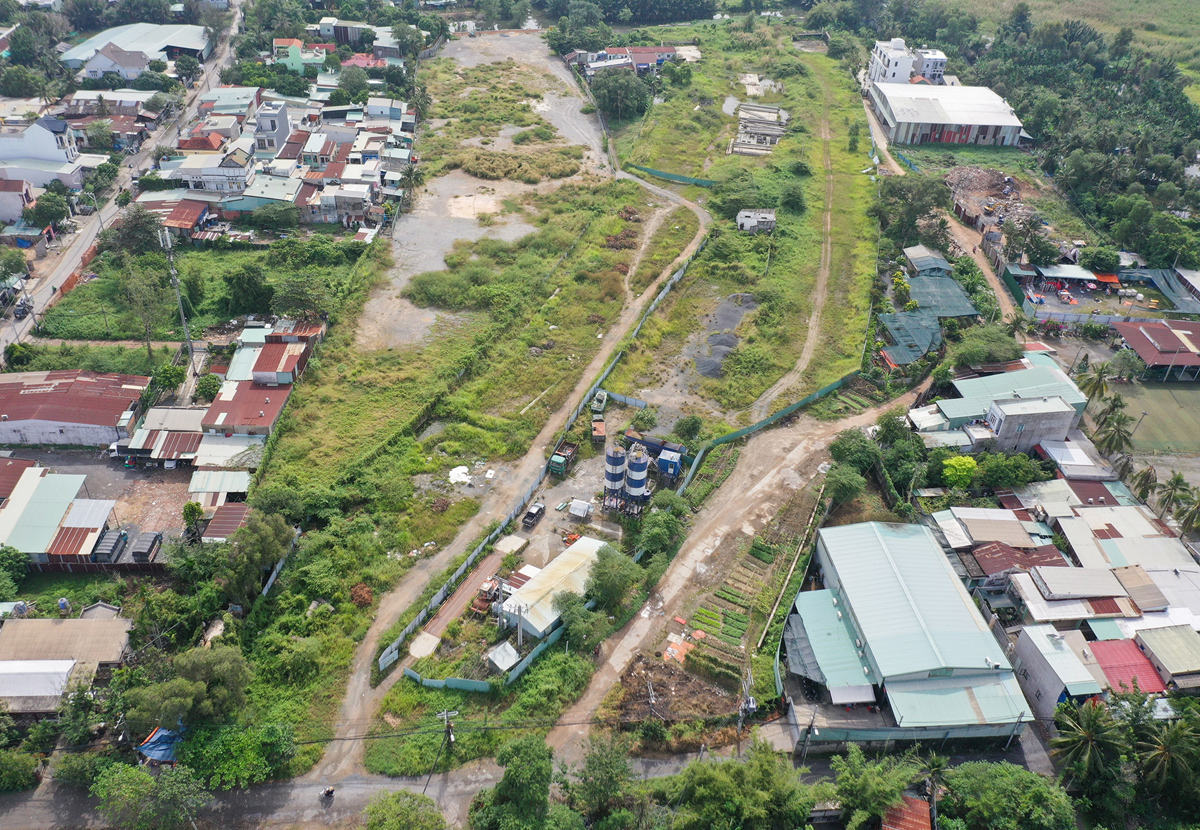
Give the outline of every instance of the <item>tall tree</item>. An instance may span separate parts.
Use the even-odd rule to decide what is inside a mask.
[[[1200,738],[1189,720],[1181,718],[1173,721],[1157,722],[1151,728],[1148,738],[1138,742],[1138,759],[1142,768],[1143,780],[1152,788],[1160,792],[1175,788],[1185,788],[1194,786],[1196,779],[1195,771],[1200,758]]]
[[[1107,705],[1092,699],[1081,705],[1071,703],[1061,708],[1057,717],[1059,734],[1050,740],[1051,754],[1066,765],[1068,777],[1083,786],[1102,780],[1111,775],[1115,766],[1119,764],[1123,746],[1122,730],[1114,720]]]
[[[605,816],[615,805],[619,804],[628,787],[635,779],[628,757],[630,742],[618,735],[609,736],[594,736],[590,738],[582,766],[576,773],[577,782],[571,785],[571,794],[577,797],[585,813],[598,818]]]
[[[112,824],[126,830],[175,830],[191,823],[198,812],[212,799],[188,768],[182,765],[161,768],[156,776],[143,767],[123,764],[114,764],[101,773],[91,788],[92,795],[100,800],[100,810]]]
[[[1159,515],[1162,519],[1168,512],[1172,511],[1179,502],[1190,490],[1190,485],[1180,472],[1173,470],[1170,477],[1158,486],[1157,497],[1160,510]]]
[[[1095,444],[1098,450],[1110,457],[1128,452],[1132,447],[1132,426],[1135,420],[1130,416],[1118,411],[1108,416],[1101,427],[1095,433]]]
[[[1200,529],[1200,489],[1192,488],[1180,499],[1181,505],[1175,510],[1175,516],[1183,534],[1191,534]]]
[[[1087,401],[1089,405],[1094,398],[1102,398],[1107,394],[1110,381],[1112,377],[1112,373],[1108,363],[1103,362],[1089,366],[1088,370],[1078,375],[1077,380],[1079,387],[1087,396]]]
[[[120,284],[126,307],[129,315],[143,333],[148,356],[154,359],[152,341],[156,328],[170,317],[171,313],[169,288],[161,275],[140,267],[129,267],[121,277]]]
[[[1123,397],[1118,392],[1112,395],[1103,399],[1103,407],[1099,413],[1094,417],[1097,427],[1103,427],[1109,418],[1114,414],[1123,413],[1126,407],[1126,403]]]
[[[832,758],[831,765],[836,775],[836,793],[842,808],[847,830],[857,830],[870,822],[880,819],[891,806],[901,802],[903,792],[920,775],[920,768],[909,759],[886,756],[873,760],[867,758],[859,746],[851,744],[846,755]]]
[[[1148,501],[1158,488],[1157,470],[1151,464],[1135,472],[1130,479],[1130,485],[1138,499],[1144,502]]]
[[[610,545],[605,544],[601,546],[597,553],[597,558],[591,568],[586,585],[588,594],[596,600],[598,608],[603,611],[612,612],[619,609],[629,591],[643,574],[641,568],[629,557],[618,551]]]

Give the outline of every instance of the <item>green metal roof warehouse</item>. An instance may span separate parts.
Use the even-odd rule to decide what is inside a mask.
[[[921,525],[870,523],[822,529],[818,535],[816,559],[824,578],[825,590],[799,594],[785,633],[789,669],[826,686],[834,703],[871,702],[867,686],[881,686],[899,727],[993,726],[1029,720],[1028,708],[1009,663],[930,531]]]

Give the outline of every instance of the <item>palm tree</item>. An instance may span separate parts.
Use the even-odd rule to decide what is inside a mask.
[[[1103,397],[1107,394],[1109,380],[1113,376],[1108,363],[1099,363],[1089,367],[1087,371],[1078,375],[1078,386],[1087,396],[1087,402],[1090,406],[1091,400],[1096,397]]]
[[[412,105],[419,120],[424,120],[432,104],[432,99],[427,89],[424,85],[419,85],[414,90],[409,103]]]
[[[1081,784],[1100,778],[1114,764],[1119,762],[1123,747],[1121,727],[1116,723],[1106,705],[1092,698],[1081,706],[1074,702],[1063,708],[1059,717],[1059,734],[1050,741],[1052,755],[1060,759],[1067,767],[1069,776]]]
[[[400,182],[405,194],[405,203],[410,210],[415,199],[415,192],[424,182],[425,178],[425,174],[423,169],[414,164],[410,164],[405,167],[400,176]]]
[[[1181,785],[1190,780],[1194,766],[1200,758],[1200,740],[1188,720],[1181,719],[1172,722],[1156,723],[1152,726],[1147,740],[1138,742],[1138,755],[1143,771],[1143,780],[1159,791],[1165,790],[1172,784]]]
[[[1104,407],[1094,418],[1097,427],[1103,427],[1109,417],[1117,413],[1122,413],[1126,407],[1126,403],[1123,397],[1119,393],[1115,393],[1111,396],[1103,399]]]
[[[1022,342],[1026,342],[1030,326],[1029,318],[1023,313],[1017,312],[1006,318],[1005,327],[1010,336],[1016,337],[1020,335]]]
[[[937,803],[938,795],[946,774],[950,767],[949,758],[933,753],[925,760],[923,772],[930,795],[931,809],[931,821],[933,830],[937,830],[938,825],[937,812]]]
[[[1115,473],[1119,479],[1123,479],[1128,476],[1133,469],[1133,458],[1128,452],[1124,452],[1112,461],[1112,466]]]
[[[1143,502],[1147,502],[1159,488],[1156,469],[1152,465],[1143,468],[1133,474],[1129,483],[1138,499]]]
[[[1132,426],[1135,419],[1121,412],[1115,412],[1106,419],[1103,426],[1095,432],[1093,436],[1096,448],[1105,455],[1110,457],[1127,451],[1132,448]]]
[[[1200,527],[1200,489],[1192,488],[1180,497],[1181,506],[1177,508],[1174,514],[1183,534],[1195,533]]]
[[[1190,485],[1181,473],[1173,470],[1170,479],[1158,486],[1158,498],[1160,510],[1159,515],[1161,519],[1178,504],[1184,495],[1190,491]]]

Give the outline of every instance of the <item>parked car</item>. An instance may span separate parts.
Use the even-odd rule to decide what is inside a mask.
[[[543,517],[545,513],[545,505],[539,502],[533,504],[523,517],[522,524],[524,528],[530,529],[537,525]]]
[[[19,320],[23,319],[28,316],[32,311],[32,304],[27,300],[23,300],[14,306],[13,313],[14,317]]]

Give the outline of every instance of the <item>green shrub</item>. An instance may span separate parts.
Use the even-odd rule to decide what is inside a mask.
[[[0,792],[13,792],[30,789],[37,785],[37,773],[38,761],[36,756],[28,752],[16,750],[0,750]]]
[[[119,762],[109,755],[97,752],[65,753],[55,760],[52,773],[54,780],[68,785],[86,789],[90,787],[99,775],[110,766]]]

